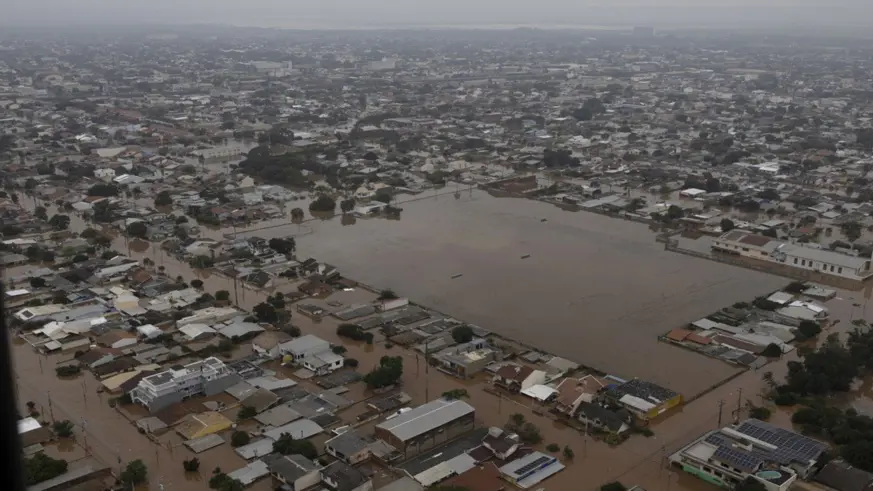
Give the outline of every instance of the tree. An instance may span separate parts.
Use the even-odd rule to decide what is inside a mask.
[[[396,293],[393,290],[389,289],[383,289],[385,290],[381,290],[378,300],[388,300],[397,299],[398,297]]]
[[[720,225],[722,232],[727,232],[734,229],[735,225],[733,221],[727,218],[725,218],[721,220]]]
[[[204,255],[198,255],[190,260],[190,264],[195,268],[202,269],[211,268],[214,264],[214,260],[212,257]]]
[[[86,239],[91,239],[96,238],[98,235],[98,231],[92,228],[87,228],[80,233],[80,237]]]
[[[230,295],[229,291],[225,290],[218,290],[215,295],[215,299],[219,301],[228,301],[230,297]]]
[[[851,443],[843,447],[841,451],[841,455],[849,464],[869,472],[873,472],[873,441],[867,440],[860,440]]]
[[[273,444],[273,451],[282,455],[300,454],[309,459],[314,459],[317,457],[318,453],[313,443],[308,440],[294,440],[291,435],[287,433],[282,433],[278,439]]]
[[[781,199],[781,196],[777,190],[770,188],[761,191],[757,193],[757,197],[767,200],[772,201],[777,201]]]
[[[164,206],[169,206],[173,204],[172,197],[168,191],[160,191],[156,196],[154,200],[154,205],[163,207]]]
[[[470,342],[474,338],[474,334],[473,330],[470,326],[466,325],[456,326],[451,332],[453,340],[457,343],[465,343]]]
[[[230,478],[227,474],[221,472],[220,468],[216,468],[208,483],[210,488],[219,491],[244,491],[244,486],[239,480]]]
[[[684,216],[684,210],[676,205],[670,205],[667,211],[666,216],[669,221],[680,219]]]
[[[801,321],[797,328],[797,333],[796,337],[800,340],[810,339],[816,336],[821,333],[822,329],[819,323],[809,320],[805,320]]]
[[[758,407],[757,406],[749,408],[749,417],[752,418],[761,420],[765,421],[769,419],[771,415],[771,409],[764,407]]]
[[[582,107],[577,109],[572,112],[572,116],[576,119],[580,121],[588,121],[593,119],[594,115],[593,111],[589,108],[585,107]]]
[[[246,445],[250,443],[251,438],[248,432],[244,431],[235,431],[231,437],[231,445],[234,447],[238,447]]]
[[[364,382],[372,389],[390,386],[398,382],[402,376],[403,368],[403,362],[402,357],[398,357],[383,356],[380,360],[380,365],[363,377]]]
[[[340,201],[340,205],[341,211],[344,213],[348,213],[354,210],[356,203],[355,199],[351,198]]]
[[[290,211],[292,220],[303,220],[305,216],[303,209],[299,208],[295,208]]]
[[[320,194],[309,206],[310,212],[333,212],[336,207],[336,203],[334,199],[324,194]]]
[[[615,481],[603,485],[600,487],[600,491],[625,491],[628,489],[624,485],[619,482]]]
[[[244,405],[240,409],[237,416],[237,421],[242,421],[250,419],[254,417],[258,414],[256,408],[249,406]]]
[[[121,481],[127,485],[134,486],[146,482],[147,478],[147,468],[142,460],[137,459],[128,463],[125,469],[120,476]]]
[[[279,316],[276,310],[273,306],[268,303],[263,302],[258,304],[254,307],[253,312],[256,316],[259,321],[271,324],[278,322]]]
[[[57,215],[53,215],[49,221],[49,225],[56,230],[66,230],[69,226],[71,220],[69,216],[60,214],[55,214]]]
[[[113,197],[119,195],[119,189],[117,186],[109,184],[104,184],[96,184],[89,188],[88,193],[89,196],[100,197]]]
[[[862,231],[862,227],[858,222],[854,221],[849,221],[842,223],[840,227],[842,232],[849,241],[853,242],[857,240],[861,237]]]
[[[393,198],[394,194],[392,190],[388,188],[381,188],[376,191],[373,200],[381,202],[387,204],[391,202]]]
[[[198,472],[200,465],[200,460],[196,457],[192,457],[194,458],[183,460],[183,467],[186,472]]]
[[[46,221],[48,218],[47,214],[47,210],[44,206],[39,206],[35,208],[34,213],[34,217],[40,220]]]
[[[143,239],[147,237],[148,233],[148,227],[145,222],[140,221],[136,221],[128,225],[126,229],[127,234],[133,237],[139,238]]]
[[[278,253],[283,254],[293,254],[296,249],[296,240],[292,237],[287,238],[274,238],[270,239],[268,243],[269,247]]]
[[[763,356],[773,358],[780,357],[782,354],[782,350],[778,344],[771,343],[763,350],[762,354]]]
[[[201,289],[203,286],[203,281],[198,279],[195,279],[190,282],[190,286],[196,289]]]
[[[345,337],[356,341],[360,341],[365,339],[365,334],[363,330],[360,326],[353,324],[347,323],[343,323],[338,326],[336,332],[339,337]]]
[[[447,391],[442,394],[442,398],[449,400],[456,400],[470,397],[469,396],[469,392],[465,389],[452,389],[454,390]]]
[[[574,458],[574,454],[573,450],[568,446],[563,447],[563,454],[566,460],[571,460]]]
[[[68,420],[64,420],[62,421],[57,421],[52,425],[53,430],[57,436],[63,438],[67,438],[73,435],[73,431],[74,425]]]
[[[46,286],[46,280],[40,277],[32,277],[29,282],[32,288],[41,288]]]
[[[67,472],[68,464],[65,460],[55,459],[45,455],[42,451],[29,458],[25,458],[23,462],[23,470],[25,485],[31,486],[59,476]]]

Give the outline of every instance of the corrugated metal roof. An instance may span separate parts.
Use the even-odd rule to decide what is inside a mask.
[[[406,441],[456,420],[462,417],[475,412],[474,408],[465,402],[457,400],[449,401],[442,399],[437,399],[413,409],[390,420],[381,423],[376,427],[389,431],[402,441]]]

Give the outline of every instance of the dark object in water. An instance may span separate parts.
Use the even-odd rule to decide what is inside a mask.
[[[525,254],[527,255],[523,255],[522,254],[521,259],[526,259],[530,257],[531,255],[529,254]]]
[[[463,274],[456,274],[451,276],[451,279],[455,279],[463,276]]]
[[[543,218],[539,221],[543,222],[547,222],[547,219],[545,218]]]

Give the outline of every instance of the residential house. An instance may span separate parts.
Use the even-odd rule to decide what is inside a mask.
[[[349,464],[354,465],[369,459],[371,455],[371,449],[372,441],[364,438],[355,430],[351,429],[325,442],[325,449],[327,453]]]
[[[755,479],[769,491],[787,491],[798,478],[805,479],[809,477],[816,466],[828,449],[828,445],[794,432],[752,418],[739,424],[708,432],[669,457],[673,465],[710,483],[730,490],[745,479]]]
[[[873,473],[868,472],[854,467],[842,460],[834,460],[827,463],[815,476],[814,481],[818,484],[823,486],[827,489],[833,491],[869,491],[873,490]]]
[[[533,369],[527,366],[512,364],[507,364],[497,370],[493,379],[494,384],[512,392],[519,392],[532,386],[545,383],[546,378],[546,372]]]
[[[585,402],[592,403],[600,391],[606,387],[606,383],[602,380],[590,374],[579,378],[566,378],[560,382],[556,388],[558,392],[555,409],[559,412],[569,416],[575,415],[579,405]]]
[[[441,351],[432,356],[438,362],[441,370],[461,378],[471,377],[480,372],[491,363],[500,359],[501,352],[490,347],[485,339],[475,338],[469,342],[460,344]]]
[[[136,345],[138,341],[136,334],[121,330],[113,330],[97,338],[97,343],[108,348],[120,349]]]
[[[322,480],[324,484],[337,491],[373,491],[373,483],[371,479],[358,469],[349,465],[342,461],[335,461],[321,470]]]
[[[189,414],[184,417],[173,425],[176,432],[187,440],[192,440],[225,431],[233,426],[233,422],[229,419],[218,412],[214,411],[208,411],[197,414]]]
[[[316,485],[321,481],[321,474],[319,466],[302,455],[294,454],[296,455],[275,455],[270,458],[266,457],[262,459],[268,466],[271,476],[290,491],[300,491]]]
[[[610,389],[604,393],[605,399],[628,410],[642,421],[650,420],[682,403],[682,396],[674,391],[640,379],[633,379]]]
[[[517,486],[523,489],[527,489],[532,487],[549,477],[564,469],[564,465],[555,457],[538,452],[533,452],[518,459],[512,461],[504,465],[499,469],[504,479]]]
[[[621,435],[627,433],[631,428],[630,424],[633,420],[633,416],[629,411],[622,409],[615,411],[593,402],[582,402],[577,409],[577,418],[590,429],[596,429],[610,434]]]
[[[517,434],[507,432],[497,427],[492,427],[488,429],[488,434],[483,438],[482,443],[497,459],[504,460],[508,460],[521,446],[520,440]]]
[[[155,412],[188,398],[200,395],[211,396],[222,392],[241,381],[241,377],[217,358],[211,357],[188,364],[180,369],[171,369],[143,378],[130,393],[132,401],[148,408],[150,412]]]
[[[344,358],[332,352],[329,342],[312,335],[306,335],[299,338],[283,343],[279,347],[284,362],[302,366],[318,375],[326,374],[343,367]]]
[[[264,331],[252,340],[252,347],[254,352],[266,357],[273,359],[278,359],[281,355],[281,351],[280,346],[284,343],[290,342],[293,338],[290,334],[280,331]]]

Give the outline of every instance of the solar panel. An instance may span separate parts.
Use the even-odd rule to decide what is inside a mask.
[[[734,449],[729,447],[722,446],[717,449],[713,456],[713,458],[731,466],[746,471],[752,471],[757,469],[762,462],[760,458],[752,454]]]
[[[793,461],[804,462],[817,458],[820,453],[828,448],[825,444],[799,434],[756,420],[752,419],[743,422],[736,430],[751,437],[777,447],[773,452],[766,452],[760,451],[756,453],[766,459],[775,460],[783,464],[787,464]]]
[[[532,470],[536,469],[541,465],[545,463],[553,460],[553,458],[548,456],[542,456],[514,471],[516,475],[523,475]]]

